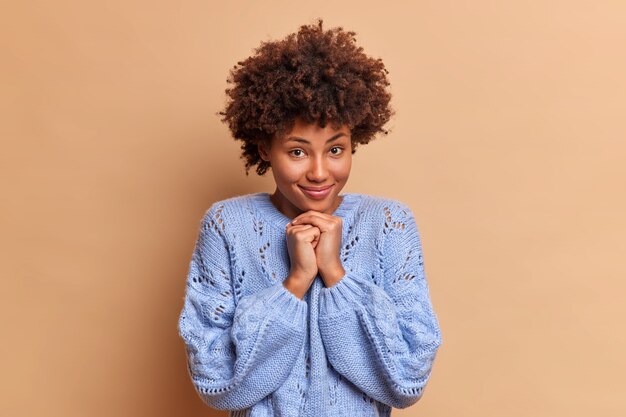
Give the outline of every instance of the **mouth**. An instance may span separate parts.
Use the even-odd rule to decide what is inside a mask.
[[[309,197],[315,199],[322,199],[326,197],[330,192],[334,184],[324,187],[309,187],[299,186],[303,193]]]

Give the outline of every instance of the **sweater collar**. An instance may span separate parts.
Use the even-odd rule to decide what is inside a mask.
[[[252,200],[256,209],[260,212],[262,218],[268,219],[270,221],[274,224],[283,229],[292,219],[281,212],[276,208],[270,199],[270,194],[266,192],[252,193]],[[334,216],[339,216],[344,220],[348,220],[350,215],[354,210],[360,198],[361,194],[355,193],[344,193],[338,195],[343,197],[341,203],[332,214]]]

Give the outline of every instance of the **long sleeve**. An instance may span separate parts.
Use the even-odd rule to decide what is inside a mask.
[[[440,328],[432,307],[424,271],[421,241],[413,215],[407,206],[398,204],[398,208],[393,214],[385,207],[387,219],[384,241],[379,252],[382,284],[374,283],[367,278],[348,271],[336,285],[321,290],[319,324],[323,342],[330,362],[336,370],[372,398],[395,408],[406,408],[419,400],[430,376],[434,359],[441,342]]]
[[[233,281],[242,277],[232,277],[230,245],[224,230],[224,215],[213,205],[204,215],[190,264],[183,307],[179,317],[178,330],[186,346],[188,371],[197,392],[206,404],[216,409],[233,410],[248,408],[279,388],[289,375],[305,341],[307,303],[291,293],[280,283],[241,297],[237,302]]]

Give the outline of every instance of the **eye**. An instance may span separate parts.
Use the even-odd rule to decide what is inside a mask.
[[[341,147],[336,147],[338,146],[331,148],[331,152],[334,154],[332,155],[341,155],[339,154],[343,153],[343,148]],[[333,149],[334,151],[335,149],[339,151],[338,152],[332,152]]]
[[[303,155],[303,150],[301,149],[293,149],[288,152],[289,154],[295,156],[295,157],[299,157]],[[302,154],[293,154],[296,152],[300,152]]]

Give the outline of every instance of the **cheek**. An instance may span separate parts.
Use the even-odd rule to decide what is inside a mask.
[[[303,168],[305,164],[299,164],[292,161],[286,160],[281,160],[275,167],[274,171],[277,181],[284,182],[293,182],[299,179],[305,172]]]
[[[346,178],[349,176],[351,169],[351,159],[347,159],[344,161],[340,161],[335,168],[335,176],[338,178]]]

